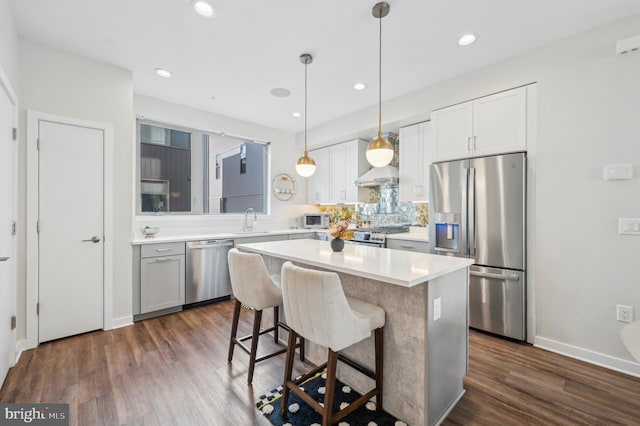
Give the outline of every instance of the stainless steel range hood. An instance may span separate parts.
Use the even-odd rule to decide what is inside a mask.
[[[356,180],[355,184],[360,187],[377,187],[385,185],[389,185],[398,184],[398,169],[395,167],[387,165],[389,166],[378,167],[374,167],[368,171]]]

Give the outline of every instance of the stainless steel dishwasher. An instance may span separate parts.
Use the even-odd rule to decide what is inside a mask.
[[[228,252],[233,246],[233,240],[208,240],[206,241],[187,242],[186,249],[186,280],[185,303],[190,304],[232,295],[227,256]]]

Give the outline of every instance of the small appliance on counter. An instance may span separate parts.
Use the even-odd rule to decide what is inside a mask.
[[[319,228],[328,228],[330,223],[330,215],[326,213],[304,213],[303,218],[304,228],[308,229]]]

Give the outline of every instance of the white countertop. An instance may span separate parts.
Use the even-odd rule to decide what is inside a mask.
[[[236,239],[277,235],[284,235],[304,233],[313,233],[318,230],[312,229],[288,229],[286,230],[276,230],[264,231],[229,233],[211,233],[189,234],[162,235],[162,232],[153,237],[145,237],[141,235],[136,235],[131,243],[134,245],[140,245],[158,243],[180,242],[221,239]],[[320,230],[324,232],[326,230]]]
[[[332,251],[328,241],[310,240],[289,240],[283,241],[241,244],[236,246],[240,249],[301,263],[334,271],[341,272],[405,287],[412,287],[461,269],[473,264],[471,259],[396,250],[350,244],[345,244],[343,251],[338,253]]]

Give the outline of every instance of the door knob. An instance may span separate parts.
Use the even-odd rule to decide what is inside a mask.
[[[100,242],[100,238],[96,236],[94,236],[90,239],[82,240],[84,242],[91,242],[96,243]]]

